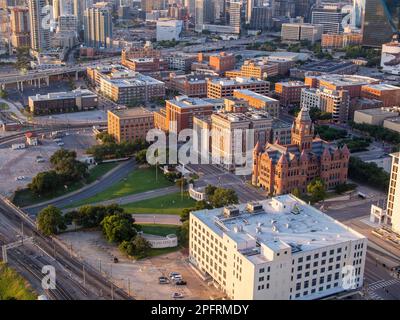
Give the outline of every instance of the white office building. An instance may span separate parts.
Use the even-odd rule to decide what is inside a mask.
[[[258,300],[308,300],[321,298],[347,290],[359,288],[363,285],[363,277],[367,246],[367,238],[295,197],[291,195],[283,195],[257,203],[245,204],[224,208],[197,211],[190,214],[190,260],[204,276],[212,278],[213,282],[231,299]]]
[[[183,27],[183,21],[181,20],[159,20],[157,21],[156,30],[156,35],[157,41],[166,41],[179,40]]]

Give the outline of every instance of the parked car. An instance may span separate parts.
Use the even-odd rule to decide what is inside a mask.
[[[174,282],[183,280],[181,275],[176,275],[172,277],[171,276],[171,280],[175,281]]]
[[[169,279],[166,277],[162,276],[160,277],[159,278],[159,284],[167,284],[169,283]]]
[[[172,294],[172,298],[176,299],[179,298],[183,298],[184,297],[183,294],[176,292]]]
[[[187,282],[183,280],[178,280],[180,281],[176,281],[175,284],[180,286],[183,285],[187,285]]]
[[[119,261],[120,260],[116,257],[114,257],[113,260],[114,263],[118,263]]]
[[[180,276],[180,273],[176,272],[171,272],[169,275],[170,279],[171,278],[175,276]]]

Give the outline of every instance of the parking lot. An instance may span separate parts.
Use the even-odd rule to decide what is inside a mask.
[[[179,293],[183,295],[183,299],[210,299],[210,297],[219,297],[223,294],[213,286],[209,286],[201,279],[197,275],[187,263],[187,257],[180,251],[137,261],[131,260],[121,254],[116,246],[106,242],[100,231],[95,231],[85,232],[73,232],[60,235],[61,240],[69,247],[80,257],[107,276],[112,278],[115,284],[130,293],[135,299],[162,300],[171,300],[174,293]],[[177,286],[171,283],[167,284],[159,284],[157,279],[161,276],[168,276],[172,272],[179,272],[188,285],[181,286]],[[119,263],[113,263],[114,257],[118,257]]]
[[[76,151],[79,158],[83,155],[88,147],[96,143],[94,138],[90,130],[73,133],[62,138],[64,145],[60,146],[48,137],[43,138],[39,137],[40,144],[37,146],[28,146],[24,149],[18,150],[12,150],[11,145],[7,145],[0,148],[0,175],[3,179],[0,179],[0,193],[10,197],[16,189],[26,187],[37,173],[51,169],[49,159],[53,153],[62,147],[63,148]],[[45,161],[38,163],[37,161],[40,156]],[[26,139],[22,139],[16,143],[24,143]]]

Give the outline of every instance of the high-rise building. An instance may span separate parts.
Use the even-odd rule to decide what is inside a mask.
[[[258,7],[253,7],[249,22],[250,24],[250,28],[258,30],[260,29],[262,30],[266,30],[272,28],[273,23],[272,18],[272,8],[270,7],[264,6],[260,6]]]
[[[323,25],[319,24],[293,23],[283,23],[281,30],[281,37],[283,41],[298,41],[307,40],[312,43],[321,40],[323,29]]]
[[[30,19],[31,41],[31,49],[38,51],[43,51],[49,49],[50,45],[50,21],[51,20],[47,21],[48,17],[44,9],[46,5],[46,0],[29,0],[28,3]]]
[[[294,18],[295,16],[295,0],[271,0],[271,5],[273,9],[273,16],[276,17],[285,17]]]
[[[380,207],[376,205],[371,205],[371,210],[370,221],[379,224],[384,224],[390,226],[394,232],[400,234],[400,153],[399,152],[391,154],[392,158],[391,170],[387,203],[385,208]]]
[[[390,42],[393,34],[399,32],[400,28],[400,1],[380,0],[366,0],[363,23],[362,30],[363,28],[363,46],[380,47],[385,43]]]
[[[387,213],[391,220],[392,228],[396,233],[400,233],[400,153],[392,154],[392,163],[391,178],[389,186],[388,200],[387,207]]]
[[[353,0],[353,13],[352,11],[353,16],[352,21],[353,19],[353,26],[357,28],[361,28],[362,26],[362,21],[364,14],[365,8],[365,4],[366,0]]]
[[[202,25],[206,24],[210,24],[214,23],[215,19],[214,6],[212,0],[195,0],[195,19],[196,29],[199,29]]]
[[[314,24],[323,24],[323,33],[339,33],[343,32],[342,21],[346,14],[341,11],[340,9],[335,7],[331,8],[320,7],[316,7],[316,8],[312,10],[311,23]]]
[[[230,26],[231,26],[240,32],[241,20],[241,3],[239,2],[230,2],[229,11],[229,22]]]
[[[10,9],[11,39],[12,46],[16,48],[26,46],[30,46],[30,33],[29,35],[30,30],[29,11],[27,7],[14,7]]]
[[[299,16],[303,17],[305,22],[310,22],[311,20],[311,10],[312,6],[316,3],[316,0],[296,0],[295,3],[295,15],[296,17]]]
[[[112,27],[112,21],[111,10],[105,5],[97,5],[99,6],[94,6],[85,10],[84,19],[84,29],[85,33],[84,38],[84,42],[87,47],[100,48],[107,48],[110,39],[112,39],[113,30]]]

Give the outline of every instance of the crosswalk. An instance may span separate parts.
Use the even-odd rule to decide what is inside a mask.
[[[388,280],[380,280],[371,284],[368,286],[368,290],[373,291],[386,287],[394,285],[398,285],[400,284],[400,280],[396,279],[392,279]]]
[[[369,298],[373,300],[384,300],[384,298],[379,295],[376,291],[380,289],[395,285],[400,285],[400,280],[396,279],[390,279],[388,280],[381,280],[371,283],[367,288]]]

